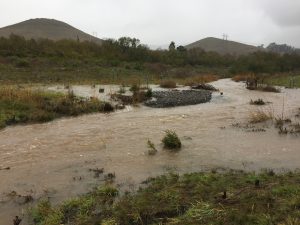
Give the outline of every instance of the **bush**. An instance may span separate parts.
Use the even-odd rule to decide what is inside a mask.
[[[166,132],[166,133],[165,137],[162,140],[163,145],[164,143],[164,148],[169,149],[174,149],[172,150],[179,149],[180,149],[182,144],[181,143],[181,142],[178,136],[175,132],[175,131],[168,130],[164,132]]]
[[[160,84],[160,87],[165,88],[176,88],[177,87],[176,82],[175,82],[171,80],[165,80],[164,82],[163,80]]]

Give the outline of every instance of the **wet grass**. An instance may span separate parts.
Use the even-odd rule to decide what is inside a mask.
[[[14,86],[2,86],[0,89],[0,127],[2,128],[9,125],[24,123],[35,123],[51,121],[56,118],[67,116],[77,116],[85,113],[102,112],[108,112],[114,110],[110,104],[102,102],[96,99],[85,99],[76,97],[71,93],[67,95],[53,93],[51,92],[46,92],[35,90],[19,88]]]
[[[148,179],[138,191],[133,193],[126,192],[120,196],[118,189],[108,186],[101,187],[86,195],[65,202],[57,206],[53,206],[47,201],[42,202],[30,213],[35,225],[79,224],[83,225],[94,224],[139,225],[163,224],[170,225],[200,225],[204,224],[217,225],[269,225],[274,224],[279,225],[298,225],[300,221],[300,173],[275,174],[272,170],[267,170],[261,173],[247,173],[235,171],[230,171],[223,173],[195,173],[182,175],[170,174]]]

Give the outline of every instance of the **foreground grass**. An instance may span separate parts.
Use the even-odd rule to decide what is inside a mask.
[[[31,215],[34,224],[45,224],[49,225],[66,224],[77,224],[88,225],[92,224],[113,225],[151,224],[186,225],[208,224],[213,225],[255,225],[269,225],[273,224],[280,225],[300,225],[300,173],[292,173],[277,175],[270,171],[266,171],[260,174],[237,172],[227,172],[223,174],[215,173],[195,173],[182,175],[170,174],[150,179],[135,193],[126,193],[120,196],[118,190],[109,186],[99,188],[84,196],[69,200],[56,207],[51,206],[48,201],[44,201],[31,211]]]
[[[65,95],[48,92],[36,91],[29,89],[24,89],[8,86],[0,87],[0,128],[10,125],[21,123],[27,123],[46,122],[64,116],[76,116],[85,113],[100,112],[113,110],[105,103],[103,103],[96,99],[87,100],[75,97],[71,94]]]

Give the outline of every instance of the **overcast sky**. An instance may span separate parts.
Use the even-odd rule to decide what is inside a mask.
[[[229,34],[229,39],[255,45],[266,44],[271,42],[284,43],[300,47],[300,0],[0,0],[0,27],[12,24],[32,18],[52,18],[66,22],[88,33],[96,32],[99,38],[117,38],[123,36],[138,37],[143,43],[154,46],[165,46],[172,40],[179,44],[184,45],[209,36],[222,38],[222,33]]]

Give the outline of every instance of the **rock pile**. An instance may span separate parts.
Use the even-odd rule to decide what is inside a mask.
[[[211,99],[212,95],[210,91],[204,90],[183,90],[181,91],[177,90],[174,90],[170,91],[154,91],[151,99],[145,102],[145,105],[150,107],[159,108],[163,108],[179,106],[192,105],[209,102]]]

